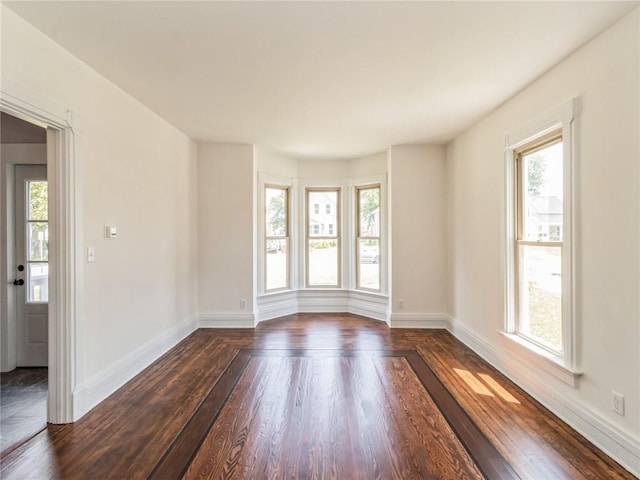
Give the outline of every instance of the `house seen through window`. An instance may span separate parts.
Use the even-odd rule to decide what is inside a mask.
[[[340,287],[340,231],[338,214],[340,193],[339,189],[306,188],[307,210],[306,221],[307,225],[306,230],[306,286],[311,287]],[[325,209],[321,214],[318,206],[322,203],[326,205]]]

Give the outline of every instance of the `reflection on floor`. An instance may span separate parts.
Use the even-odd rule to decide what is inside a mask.
[[[46,427],[47,385],[48,368],[18,368],[12,371],[0,374],[0,452],[4,452],[21,443]]]

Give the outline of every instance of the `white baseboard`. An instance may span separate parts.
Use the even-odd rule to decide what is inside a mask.
[[[347,306],[348,313],[359,315],[386,322],[388,315],[388,297],[376,294],[356,291],[351,291],[348,299]]]
[[[267,294],[257,298],[259,322],[297,313],[350,313],[363,316],[377,320],[387,321],[388,297],[383,295],[362,291],[335,289],[307,289]]]
[[[207,313],[199,315],[198,328],[254,328],[256,324],[256,316],[252,313]]]
[[[258,298],[257,301],[258,316],[257,314],[258,323],[264,321],[273,319],[293,314],[298,313],[298,306],[297,291],[287,291],[268,294]]]
[[[640,476],[640,440],[632,436],[606,421],[599,414],[583,404],[578,404],[566,398],[554,388],[548,373],[529,363],[525,364],[516,356],[497,348],[489,342],[458,322],[453,321],[450,330],[452,334],[538,401],[574,429],[636,476]]]
[[[404,313],[402,314],[394,313],[390,315],[390,328],[410,328],[433,329],[445,329],[450,330],[451,326],[451,319],[447,314],[441,313],[430,314],[428,313]]]
[[[349,291],[345,290],[321,290],[310,290],[302,290],[298,291],[298,311],[305,313],[344,313],[348,312]]]
[[[108,397],[198,328],[195,319],[186,321],[161,334],[91,378],[76,388],[73,394],[74,410],[74,422],[78,420],[93,408]]]

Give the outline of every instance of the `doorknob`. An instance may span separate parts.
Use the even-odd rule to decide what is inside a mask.
[[[24,280],[22,279],[18,279],[14,280],[13,284],[17,286],[21,286],[24,285]]]

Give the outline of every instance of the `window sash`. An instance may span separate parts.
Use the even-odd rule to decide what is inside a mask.
[[[539,347],[555,355],[560,356],[564,355],[564,316],[562,310],[563,295],[562,284],[562,259],[563,253],[562,246],[556,242],[518,242],[516,248],[517,258],[515,262],[516,276],[515,286],[516,290],[515,306],[516,322],[516,334]],[[538,249],[558,250],[558,262],[560,266],[560,276],[557,283],[560,287],[559,304],[553,302],[552,298],[546,299],[545,307],[552,310],[557,307],[560,323],[557,328],[547,325],[544,332],[537,336],[534,332],[537,318],[531,318],[526,315],[527,306],[531,301],[531,294],[527,291],[523,291],[522,284],[527,278],[527,273],[522,271],[524,256],[523,247],[531,247]],[[544,341],[544,335],[552,337],[559,336],[557,348],[552,341]],[[536,281],[529,280],[530,288],[536,289]],[[540,269],[535,272],[539,277],[545,274],[544,269]]]
[[[515,299],[514,319],[515,333],[521,337],[556,356],[563,357],[564,353],[565,317],[562,307],[560,310],[560,349],[556,348],[534,336],[526,328],[522,310],[525,292],[521,292],[521,285],[524,274],[521,270],[521,252],[523,247],[537,247],[558,248],[560,252],[560,264],[563,264],[562,258],[564,250],[565,241],[547,241],[525,240],[525,210],[526,206],[524,180],[525,170],[523,158],[563,141],[562,130],[555,130],[515,150],[515,181],[516,213],[514,251],[514,287]],[[561,288],[560,299],[561,305],[565,300],[565,292]],[[563,155],[563,177],[564,175],[564,164],[566,160]]]
[[[525,199],[524,177],[525,169],[523,163],[525,157],[563,141],[562,132],[556,130],[517,150],[515,159],[516,165],[516,233],[516,241],[524,241],[524,221]]]
[[[377,292],[381,292],[381,260],[382,256],[381,247],[381,226],[378,219],[377,231],[379,235],[363,235],[364,229],[362,223],[362,202],[361,194],[363,191],[374,190],[378,190],[378,211],[380,211],[381,205],[381,184],[368,185],[356,187],[356,235],[355,252],[356,274],[356,289]],[[373,241],[377,242],[378,248],[378,259],[377,263],[372,262],[377,267],[377,288],[371,288],[363,285],[362,271],[361,252],[360,246],[363,241]]]
[[[289,237],[290,224],[289,219],[289,187],[284,187],[272,185],[265,185],[264,192],[264,196],[265,202],[264,209],[265,237],[278,238],[282,238]],[[281,190],[284,194],[284,231],[282,235],[273,235],[269,236],[267,233],[269,229],[267,227],[268,216],[267,193],[268,190]]]
[[[265,230],[264,243],[264,259],[263,263],[264,269],[264,292],[273,292],[282,290],[286,290],[290,288],[290,265],[291,245],[289,233],[290,231],[290,188],[276,185],[265,184],[264,189],[264,198],[265,202],[264,209],[264,226]],[[284,233],[281,235],[267,235],[268,229],[267,223],[269,218],[267,212],[268,212],[267,195],[267,190],[281,190],[284,194]],[[269,258],[271,253],[269,251],[273,242],[280,242],[285,240],[285,281],[283,286],[279,286],[269,289],[270,279]]]
[[[341,201],[340,197],[341,189],[338,187],[309,187],[305,189],[305,284],[307,288],[340,288],[342,271],[341,264],[341,218],[340,214],[341,210]],[[312,273],[310,270],[310,244],[317,241],[336,242],[336,282],[329,284],[312,283]],[[323,193],[335,193],[336,198],[335,207],[335,212],[334,231],[333,235],[328,234],[328,227],[325,233],[316,234],[312,234],[311,215],[322,215],[315,208],[320,204],[317,202],[311,203],[310,199],[313,193]],[[311,211],[313,207],[313,214]]]
[[[282,290],[286,290],[290,288],[290,241],[289,237],[266,237],[264,256],[264,269],[265,273],[264,286],[264,292],[273,292]],[[269,288],[270,283],[274,283],[274,278],[270,276],[270,272],[274,275],[273,270],[269,270],[269,264],[270,256],[274,253],[278,254],[278,251],[273,252],[271,251],[273,243],[271,242],[284,242],[285,246],[284,247],[285,251],[284,256],[284,284]]]

